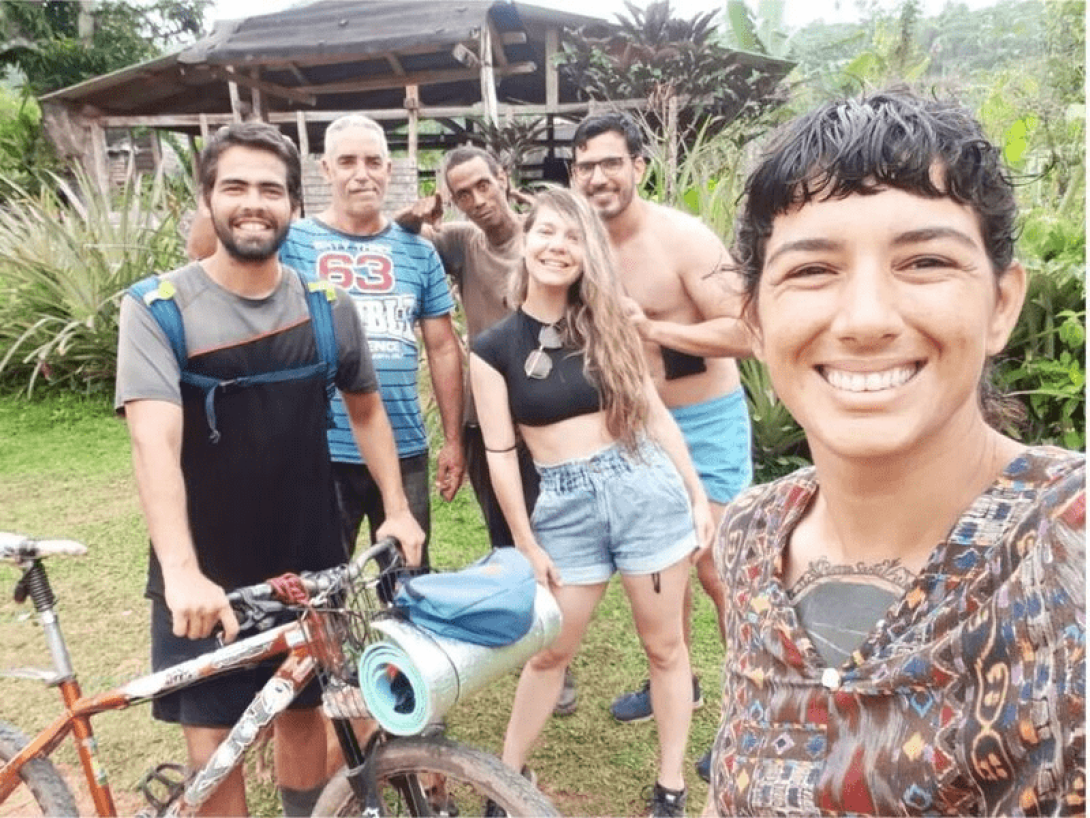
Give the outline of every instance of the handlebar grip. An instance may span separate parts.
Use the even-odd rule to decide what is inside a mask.
[[[377,541],[361,555],[364,562],[368,561],[372,559],[381,560],[383,554],[389,554],[389,558],[383,561],[386,564],[397,562],[404,563],[404,557],[401,544],[394,536],[387,536],[381,540]]]
[[[272,587],[266,583],[259,583],[251,586],[244,586],[231,591],[226,594],[227,600],[230,605],[235,608],[239,605],[244,605],[253,601],[262,601],[272,599]]]
[[[52,556],[84,556],[87,552],[87,546],[73,540],[55,539],[46,539],[36,540],[19,534],[7,532],[0,532],[0,559],[17,561],[36,559]]]

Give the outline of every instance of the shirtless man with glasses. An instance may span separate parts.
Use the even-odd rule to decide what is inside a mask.
[[[643,135],[636,122],[621,112],[591,114],[578,125],[573,138],[572,188],[587,198],[605,224],[622,283],[628,295],[627,309],[644,343],[644,352],[660,395],[680,426],[718,522],[726,503],[748,485],[752,478],[749,419],[735,358],[750,356],[749,339],[740,321],[740,289],[721,240],[698,219],[640,197],[637,190],[646,169]],[[649,686],[619,697],[610,708],[620,721],[642,721],[652,716]],[[715,604],[722,636],[723,591],[709,551],[700,551],[695,558],[699,580]],[[690,644],[691,592],[686,592],[685,641]],[[703,702],[694,677],[693,707]],[[703,777],[706,770],[706,756],[697,767]]]

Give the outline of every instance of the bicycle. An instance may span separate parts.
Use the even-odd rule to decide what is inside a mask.
[[[286,656],[205,766],[195,771],[164,763],[150,771],[140,786],[149,805],[138,815],[145,817],[193,814],[242,759],[261,733],[312,679],[319,678],[346,764],[322,792],[314,814],[359,815],[480,815],[494,803],[511,815],[557,816],[554,806],[530,782],[492,756],[434,733],[398,738],[378,728],[362,748],[349,719],[368,715],[354,682],[351,655],[362,650],[372,638],[370,620],[385,613],[378,585],[391,582],[401,556],[393,540],[379,542],[346,564],[327,570],[287,576],[232,591],[228,596],[242,627],[259,631],[209,653],[88,697],[83,695],[55,612],[55,600],[43,559],[86,554],[84,545],[68,540],[36,540],[0,532],[0,560],[16,563],[22,571],[15,590],[16,601],[32,600],[52,658],[53,671],[17,671],[1,675],[38,678],[59,689],[65,711],[29,741],[11,724],[0,721],[0,807],[15,795],[20,815],[36,807],[49,816],[78,815],[71,790],[49,758],[70,732],[74,737],[82,771],[98,816],[117,815],[106,774],[98,760],[91,720],[97,714],[145,703],[158,696],[270,658]],[[271,618],[284,610],[298,613],[294,622],[269,625]],[[368,573],[383,552],[391,555],[389,568]]]

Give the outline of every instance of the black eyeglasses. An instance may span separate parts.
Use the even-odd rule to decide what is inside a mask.
[[[575,179],[584,180],[591,178],[596,168],[600,168],[606,177],[616,177],[625,166],[626,156],[615,156],[596,161],[590,161],[576,162],[571,165],[571,174]],[[635,158],[633,154],[630,158]]]
[[[563,347],[562,339],[559,329],[553,324],[542,326],[538,334],[538,348],[530,352],[524,364],[524,372],[527,377],[533,379],[544,379],[548,377],[553,367],[552,360],[546,351],[559,349]]]

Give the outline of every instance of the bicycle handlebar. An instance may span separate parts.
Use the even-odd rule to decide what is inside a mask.
[[[383,554],[389,554],[390,558],[383,571],[398,570],[404,563],[399,542],[392,536],[377,542],[349,562],[325,570],[300,572],[299,577],[309,597],[323,599],[338,591],[363,574],[368,564],[373,561],[381,565],[380,558]],[[288,609],[292,605],[279,599],[269,581],[237,588],[227,594],[227,600],[238,617],[240,630],[258,625],[271,614]]]
[[[17,563],[49,556],[84,556],[87,552],[87,547],[78,542],[70,540],[36,540],[19,534],[7,532],[0,532],[0,560],[9,561]]]

